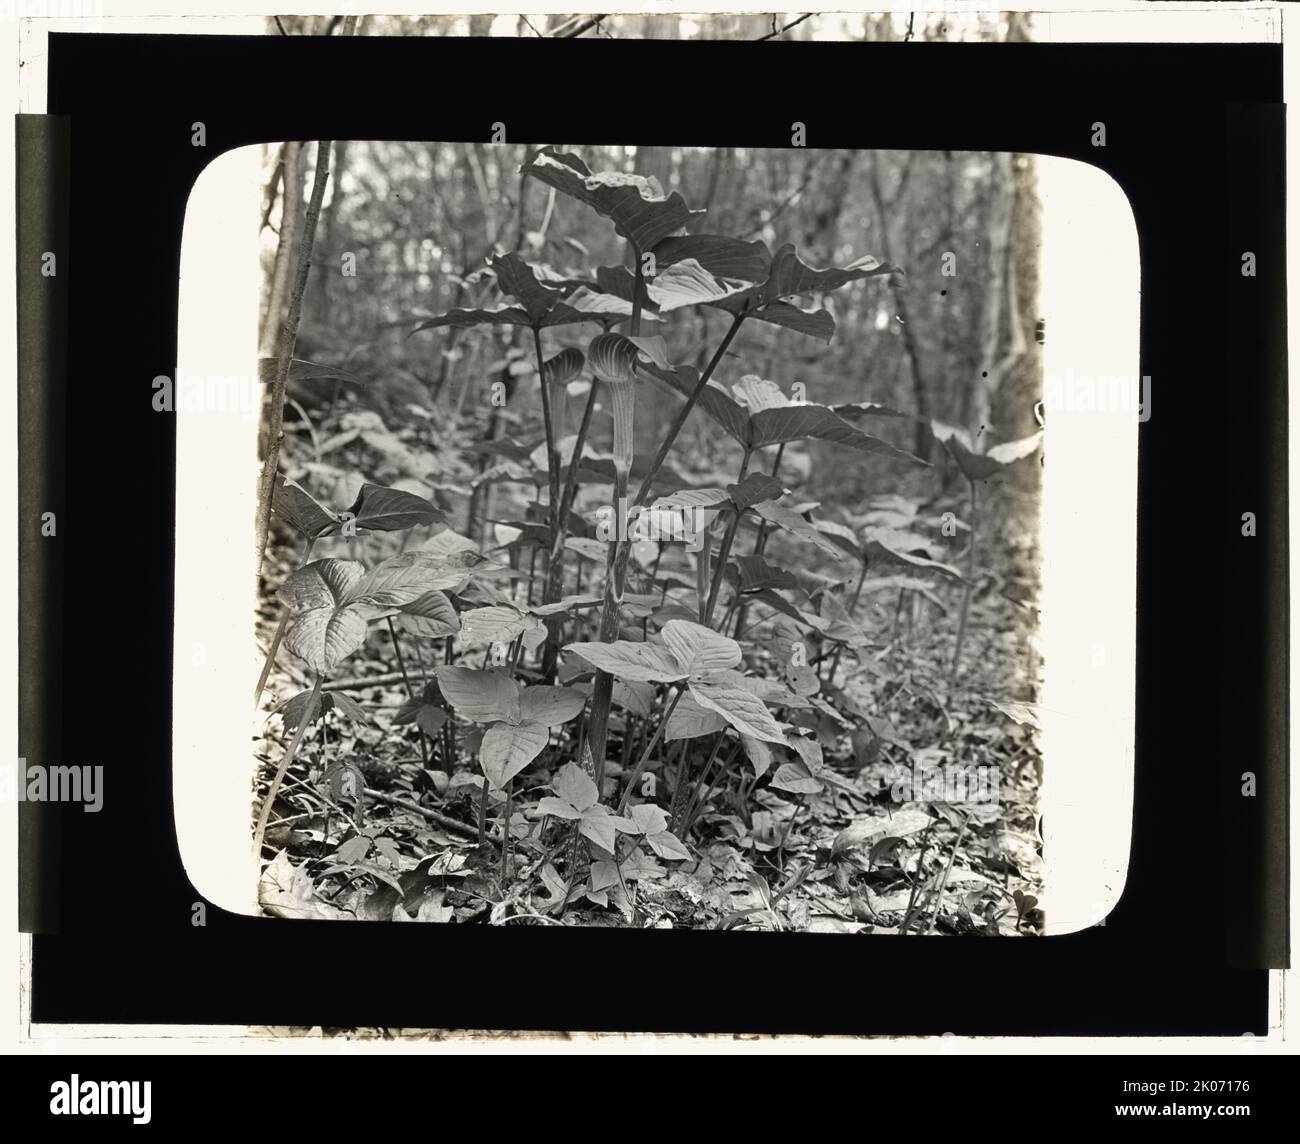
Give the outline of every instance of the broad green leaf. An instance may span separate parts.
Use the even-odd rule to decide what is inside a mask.
[[[762,411],[775,408],[800,407],[801,403],[795,402],[788,398],[776,382],[749,373],[732,385],[732,392],[738,402],[752,415]]]
[[[324,676],[331,675],[337,665],[364,644],[368,626],[367,618],[359,607],[349,606],[341,608],[323,607],[297,613],[292,618],[284,639],[285,647],[318,674]]]
[[[529,609],[532,614],[540,616],[548,616],[585,610],[600,605],[603,600],[602,596],[591,594],[567,596],[552,604],[540,605],[532,605]]]
[[[562,291],[539,281],[536,269],[528,264],[516,254],[512,252],[504,255],[493,255],[488,261],[502,292],[514,298],[526,311],[530,324],[540,326],[543,320],[564,298]]]
[[[750,318],[812,337],[829,344],[833,340],[836,327],[833,317],[827,310],[820,308],[806,310],[784,301],[776,301],[749,313]],[[729,302],[723,302],[723,308],[731,308]]]
[[[363,609],[351,606],[351,594],[365,578],[363,566],[353,561],[328,559],[314,562],[294,572],[280,589],[280,598],[292,610],[285,638],[285,647],[320,675],[330,675],[339,663],[364,643],[367,630],[367,617]]]
[[[272,505],[276,515],[301,535],[310,539],[318,538],[340,528],[341,521],[338,515],[321,505],[301,487],[277,474],[275,478]]]
[[[761,555],[748,555],[733,558],[740,577],[740,589],[747,592],[762,589],[794,589],[798,582],[792,572],[769,565]]]
[[[820,780],[812,776],[802,762],[785,762],[780,765],[770,781],[774,788],[790,793],[807,795],[820,793],[824,788]]]
[[[445,593],[436,590],[425,593],[402,607],[399,621],[404,628],[421,637],[431,639],[440,639],[453,635],[461,629],[459,617]]]
[[[335,606],[344,603],[351,588],[365,577],[364,565],[354,561],[327,558],[310,563],[289,576],[279,590],[278,595],[281,601],[293,611],[302,611]]]
[[[535,327],[541,329],[587,322],[603,323],[623,311],[617,299],[609,299],[602,295],[588,292],[560,302],[535,324],[526,311],[517,305],[494,308],[454,309],[442,315],[421,322],[412,330],[412,334],[426,330],[446,327],[459,328],[471,328],[484,325]]]
[[[751,443],[754,448],[803,439],[823,440],[862,452],[921,465],[928,464],[919,458],[880,439],[863,432],[837,416],[827,407],[811,403],[766,409],[751,416]]]
[[[737,642],[700,624],[682,620],[671,620],[665,624],[661,634],[668,649],[689,675],[697,675],[732,668],[741,663],[741,648]]]
[[[585,696],[580,692],[568,687],[541,685],[524,687],[519,699],[521,720],[537,723],[549,728],[557,727],[575,718],[582,710],[585,704]]]
[[[686,489],[664,496],[656,498],[653,507],[660,508],[705,507],[714,507],[727,502],[729,498],[727,490],[714,488]]]
[[[519,687],[513,680],[496,672],[455,666],[438,666],[435,671],[442,692],[457,713],[474,722],[487,723],[496,721],[517,722],[519,718]]]
[[[809,266],[800,259],[792,244],[785,244],[773,255],[768,278],[760,287],[762,300],[771,301],[799,295],[834,291],[851,281],[899,272],[898,268],[881,262],[870,256],[866,256],[842,268],[817,269]]]
[[[447,712],[442,708],[426,704],[420,707],[415,720],[420,729],[431,738],[435,738],[447,720]]]
[[[601,860],[592,862],[589,879],[590,891],[598,892],[610,889],[619,885],[619,869],[613,860]]]
[[[702,233],[665,238],[654,249],[656,264],[660,271],[684,261],[693,260],[714,277],[756,283],[766,280],[770,270],[771,256],[767,247],[760,241],[748,242],[733,237]]]
[[[504,789],[511,779],[527,767],[545,748],[550,737],[546,727],[539,723],[526,721],[516,724],[496,723],[484,733],[480,749],[480,764],[490,783],[498,790]]]
[[[1036,451],[1043,440],[1044,435],[1041,430],[1030,436],[1014,441],[1004,443],[994,446],[987,451],[986,456],[1000,464],[1008,465],[1031,455]]]
[[[666,831],[648,835],[646,839],[647,845],[661,858],[667,861],[687,860],[691,857],[690,853],[673,833]]]
[[[479,550],[478,543],[448,528],[419,545],[416,550],[447,561],[450,568],[457,563],[451,560],[452,556],[459,556],[464,568],[473,568],[473,562],[464,554],[477,554]]]
[[[511,606],[491,606],[466,610],[461,616],[461,639],[467,647],[483,643],[509,643],[530,631],[545,630],[541,622],[533,616],[521,613]]]
[[[690,210],[676,191],[667,196],[655,178],[612,172],[593,173],[577,155],[559,152],[549,147],[541,150],[520,170],[585,203],[612,222],[617,233],[629,241],[638,252],[651,250],[663,239],[682,230],[694,216],[703,212]]]
[[[823,752],[821,746],[815,740],[789,731],[786,735],[786,744],[798,754],[801,760],[811,773],[815,775],[820,772],[823,765]]]
[[[665,269],[647,284],[647,293],[662,314],[685,306],[715,303],[741,291],[745,287],[720,281],[693,259],[688,259],[672,265]]]
[[[747,735],[742,735],[741,739],[745,753],[754,768],[756,778],[765,774],[771,766],[773,759],[771,747],[767,743]]]
[[[541,799],[537,808],[544,814],[569,820],[576,820],[581,818],[581,812],[564,799],[550,796]]]
[[[667,831],[669,824],[667,814],[662,807],[652,803],[644,803],[630,808],[628,816],[636,828],[634,832],[646,835],[657,834]]]
[[[738,510],[743,512],[759,502],[779,499],[786,492],[780,481],[768,475],[760,473],[749,473],[740,483],[727,486],[727,492]]]
[[[445,514],[424,498],[405,491],[378,485],[368,484],[363,487],[357,500],[350,510],[354,514],[356,527],[376,531],[394,531],[446,521]]]
[[[710,380],[700,394],[697,404],[731,436],[743,445],[747,444],[749,433],[749,414],[740,404],[733,400],[721,386]],[[693,366],[681,365],[674,374],[659,370],[652,366],[643,366],[644,371],[680,396],[689,397],[695,390],[700,376]]]
[[[338,691],[330,695],[337,710],[352,722],[369,724],[373,722],[362,706],[344,692]]]
[[[691,680],[688,685],[691,694],[697,702],[721,715],[740,733],[763,741],[784,744],[784,737],[765,704],[750,691],[728,678],[738,673],[723,672],[715,679]]]
[[[581,642],[566,645],[565,650],[577,654],[594,667],[625,681],[646,682],[672,682],[684,679],[687,673],[667,649],[653,644],[619,640],[611,643]]]
[[[634,714],[643,717],[648,717],[653,709],[655,698],[655,689],[650,683],[630,682],[618,680],[614,684],[612,692],[612,702]]]
[[[696,738],[723,730],[728,725],[722,715],[699,704],[688,692],[679,699],[668,718],[664,731],[664,741],[669,742]]]
[[[912,554],[905,549],[909,546],[919,547],[908,540],[910,535],[889,529],[868,529],[862,537],[862,551],[870,562],[900,563],[937,572],[951,579],[960,581],[964,579],[958,570],[950,565]]]
[[[839,547],[821,533],[798,512],[775,501],[764,501],[752,506],[755,512],[770,523],[810,543],[836,560],[842,559],[844,554]]]
[[[561,768],[552,785],[558,796],[580,813],[589,809],[597,804],[599,796],[595,783],[584,771],[573,762],[568,762]]]
[[[441,559],[426,552],[415,550],[384,560],[363,578],[351,585],[343,602],[350,604],[365,604],[380,608],[400,608],[433,591],[457,591],[469,577],[463,561]]]
[[[616,824],[611,814],[601,813],[606,808],[597,806],[584,813],[579,823],[579,832],[607,852],[613,853],[616,846]]]
[[[977,451],[968,433],[963,429],[932,420],[930,427],[935,437],[942,442],[968,480],[974,481],[983,480],[1011,464],[1032,454],[1041,443],[1043,435],[1041,431],[1025,438],[993,447],[982,453]]]

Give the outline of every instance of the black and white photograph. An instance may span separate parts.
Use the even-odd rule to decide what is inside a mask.
[[[1044,763],[1037,734],[1040,468],[1046,461],[1036,296],[1039,211],[1033,156],[1003,153],[826,151],[804,146],[796,123],[790,149],[513,145],[502,122],[495,143],[314,142],[266,148],[262,337],[271,397],[263,419],[261,669],[255,845],[264,860],[259,902],[274,917],[1026,937],[1041,933],[1043,862],[1037,798]],[[1017,35],[1016,20],[987,33]]]
[[[1286,1095],[1251,1059],[1285,1052],[1289,928],[1288,585],[1285,16],[1276,5],[976,3],[811,12],[641,4],[626,12],[380,7],[159,14],[108,1],[17,15],[12,123],[16,338],[15,767],[0,767],[0,799],[16,813],[18,1091],[42,1116],[171,1125],[206,1109],[259,1131],[298,1131],[297,1100],[374,1131],[374,1099],[463,1090],[416,1054],[866,1054],[879,1069],[868,1113],[935,1117],[934,1091],[1000,1095],[1005,1117],[1243,1120]],[[472,1091],[557,1093],[548,1079],[481,1072]],[[771,1096],[803,1091],[793,1063],[770,1070]],[[654,1092],[649,1065],[618,1082]]]

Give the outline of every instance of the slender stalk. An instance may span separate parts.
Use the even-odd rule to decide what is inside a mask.
[[[706,626],[711,624],[721,585],[724,578],[727,563],[743,512],[737,508],[730,519],[720,547],[703,621]],[[748,471],[752,450],[746,446],[736,483],[742,483]]]
[[[697,802],[705,780],[714,761],[719,752],[722,742],[725,737],[725,732],[720,732],[715,735],[713,744],[690,798],[683,805],[680,816],[680,821],[683,826],[688,823],[690,814]],[[675,816],[673,826],[677,826],[677,820]]]
[[[618,807],[618,814],[622,815],[626,809],[632,792],[644,771],[666,728],[667,723],[684,691],[684,687],[679,687],[671,702],[657,726],[653,737],[641,756],[628,784],[625,788]]]
[[[769,534],[769,522],[765,519],[760,521],[754,548],[753,555],[762,555],[765,549],[766,541]],[[733,638],[739,640],[748,618],[748,603],[742,600],[739,605],[739,611],[737,615]],[[779,444],[769,475],[777,479],[786,446],[786,441]],[[721,630],[725,632],[727,626],[725,620]]]
[[[510,850],[510,824],[512,805],[513,779],[506,784],[506,796],[503,814],[502,844],[500,874],[500,879],[503,893],[508,877]]]
[[[942,906],[942,898],[961,843],[970,820],[968,816],[962,823],[958,836],[954,844],[953,852],[945,869],[936,893],[936,902],[934,911],[922,936],[927,936],[932,932]]]
[[[256,687],[254,705],[256,709],[263,693],[290,617],[290,609],[286,606],[282,611],[279,622],[271,643]],[[305,567],[309,562],[315,542],[314,538],[309,537],[299,568]]]
[[[697,606],[698,617],[701,624],[705,623],[709,590],[709,552],[711,544],[711,536],[706,528],[701,530],[701,546],[700,551],[697,555],[696,578]]]
[[[949,683],[955,680],[967,629],[970,605],[973,592],[975,568],[977,523],[976,485],[974,480],[968,479],[970,495],[971,535],[967,563],[967,581],[964,592],[957,639],[949,675]]]
[[[851,597],[847,610],[848,617],[853,620],[868,570],[868,558],[864,555],[862,559],[860,574]],[[844,645],[842,643],[837,647],[832,659],[827,677],[826,682],[833,684]]]
[[[719,781],[727,774],[742,748],[742,744],[737,742],[714,776],[709,782],[702,796],[698,788],[685,816],[682,830],[683,834],[688,833],[692,827],[695,819],[701,808],[707,804]],[[704,775],[701,780],[702,787]]]
[[[560,495],[559,477],[560,461],[553,422],[549,390],[544,374],[544,363],[540,332],[540,328],[533,326],[532,331],[537,362],[548,462],[548,474],[549,508],[552,530],[556,529]]]
[[[408,698],[414,699],[416,694],[406,669],[395,627],[391,616],[386,619],[393,645],[398,666],[408,693]],[[429,758],[424,731],[416,722],[423,766],[428,769]]]
[[[583,411],[561,496],[557,525],[554,530],[547,570],[547,580],[543,595],[543,604],[556,602],[562,597],[564,568],[563,554],[569,518],[578,487],[578,465],[584,449],[595,405],[596,387],[593,379]],[[548,637],[543,656],[543,682],[550,683],[556,676],[559,640],[558,636],[564,619],[557,616],[555,623],[555,634]],[[581,573],[576,594],[581,592]]]
[[[652,484],[683,426],[744,321],[745,314],[734,315],[732,323],[724,335],[691,394],[680,408],[656,454],[638,492],[635,504],[639,506],[644,504],[648,498]]]
[[[745,314],[736,314],[689,398],[681,406],[656,454],[639,490],[633,507],[642,506],[648,498],[654,479],[686,420],[743,322]],[[603,642],[611,642],[616,636],[625,576],[631,546],[628,538],[622,537],[614,545],[614,558],[607,569],[604,602],[599,638]],[[608,721],[612,696],[613,677],[602,671],[597,671],[594,682],[588,735],[596,770],[597,787],[603,778]]]
[[[778,856],[777,863],[778,869],[783,869],[784,863],[784,854],[785,846],[795,821],[806,800],[806,794],[800,794],[796,802],[793,814],[787,823],[778,847]]]
[[[257,519],[258,571],[260,575],[269,536],[272,499],[283,431],[283,414],[291,366],[311,263],[316,228],[330,171],[330,159],[333,143],[329,139],[317,142],[316,161],[312,191],[304,219],[294,283],[285,317],[278,337],[276,373],[271,391],[266,440],[266,449],[259,486],[259,499]]]
[[[302,719],[288,748],[273,778],[259,814],[253,840],[253,856],[255,861],[260,861],[263,842],[272,807],[288,770],[297,754],[307,728],[314,718],[320,702],[323,678],[317,674]]]

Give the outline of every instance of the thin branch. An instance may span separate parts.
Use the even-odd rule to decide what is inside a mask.
[[[317,157],[311,196],[305,217],[295,282],[290,297],[289,308],[280,332],[276,373],[270,398],[265,456],[260,482],[257,530],[258,571],[260,575],[269,536],[272,497],[283,432],[283,415],[289,374],[298,332],[306,286],[311,264],[315,233],[329,175],[332,141],[321,140],[317,145]]]
[[[815,13],[810,12],[802,15],[784,26],[758,38],[756,42],[763,42],[774,38],[812,17]]]
[[[583,23],[571,31],[566,32],[554,38],[574,38],[582,36],[584,33],[594,27],[598,27],[603,20],[607,18],[609,14],[598,14]]]

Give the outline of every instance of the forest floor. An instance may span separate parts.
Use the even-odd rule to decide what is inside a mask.
[[[972,603],[961,673],[949,680],[961,593],[946,586],[929,595],[868,585],[863,597],[875,617],[871,648],[844,656],[840,672],[844,703],[862,714],[859,726],[821,734],[826,758],[820,792],[797,796],[760,782],[731,784],[744,756],[701,800],[684,839],[689,858],[665,863],[639,852],[603,877],[574,856],[559,823],[512,817],[509,862],[502,864],[501,804],[490,799],[481,819],[484,785],[473,754],[474,726],[461,723],[459,738],[426,737],[415,722],[393,723],[410,699],[403,666],[417,695],[431,663],[400,660],[388,630],[377,624],[367,643],[326,690],[336,701],[308,732],[283,785],[266,838],[271,860],[259,886],[263,908],[272,916],[492,924],[618,926],[895,934],[1029,935],[1042,932],[1043,854],[1037,806],[1042,769],[1034,710],[1039,666],[1033,652],[1039,561],[1035,499],[1006,485],[992,491],[992,516]],[[282,648],[261,703],[254,742],[259,805],[289,739],[280,707],[307,687],[307,677]],[[268,553],[257,637],[266,650],[282,611],[273,593],[302,555],[282,536]],[[566,761],[551,751],[515,783],[516,811]],[[665,808],[672,797],[679,756],[667,743],[649,766]],[[624,773],[612,724],[606,799]],[[968,796],[929,784],[967,767]],[[975,774],[994,784],[975,795]]]

